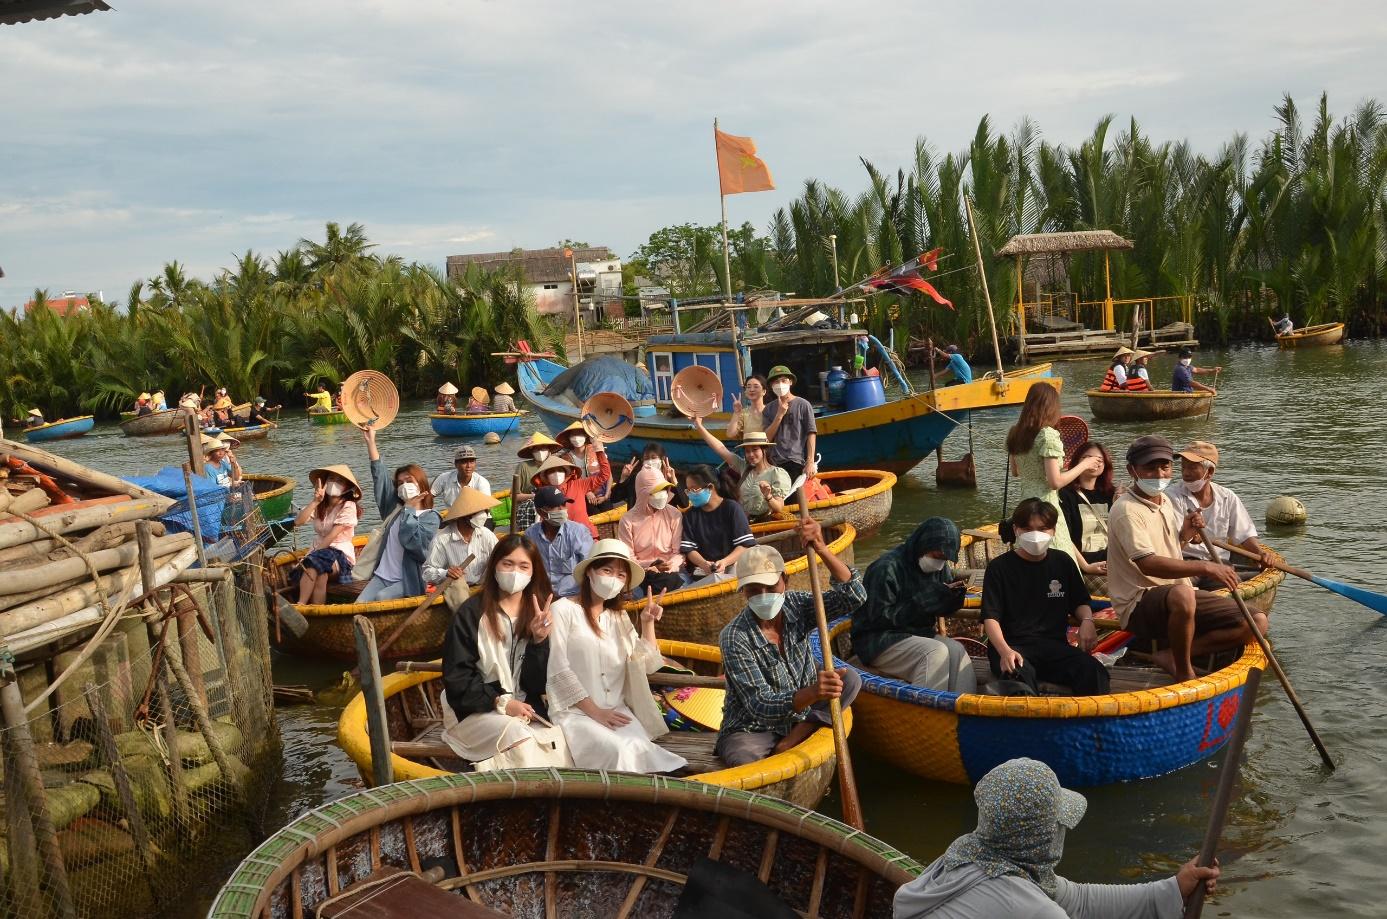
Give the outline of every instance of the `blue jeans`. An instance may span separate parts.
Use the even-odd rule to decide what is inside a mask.
[[[402,581],[386,582],[377,576],[373,576],[358,596],[354,603],[364,603],[403,598],[405,589]]]

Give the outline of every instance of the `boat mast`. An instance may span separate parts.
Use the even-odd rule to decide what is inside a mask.
[[[1003,363],[990,293],[978,236],[971,199],[965,195],[964,197],[969,228],[974,246],[980,282],[983,290],[993,345],[997,371],[997,380],[995,384],[1000,392],[1005,390],[1006,384]]]
[[[726,196],[723,190],[722,183],[721,169],[719,169],[719,191],[721,214],[721,226],[724,260],[724,292],[725,302],[730,303],[732,300],[730,268],[730,252],[726,206]],[[718,120],[716,116],[713,123],[715,146],[715,162],[718,154],[717,146]]]

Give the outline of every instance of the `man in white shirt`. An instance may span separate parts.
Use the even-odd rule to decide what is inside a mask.
[[[470,444],[457,447],[454,453],[454,469],[439,475],[434,481],[431,488],[432,493],[435,497],[435,503],[450,506],[456,501],[462,487],[466,486],[490,496],[492,491],[489,481],[476,472],[477,456],[474,448]]]
[[[471,586],[478,584],[483,578],[490,556],[498,541],[493,532],[486,527],[490,509],[498,505],[498,501],[485,493],[463,486],[448,511],[448,515],[435,538],[423,568],[424,580],[430,584],[452,583],[460,580]]]
[[[1177,454],[1181,460],[1181,481],[1173,485],[1167,493],[1182,518],[1195,511],[1200,511],[1208,531],[1213,538],[1238,546],[1261,557],[1264,567],[1271,567],[1272,557],[1257,540],[1256,526],[1243,503],[1233,491],[1213,481],[1220,455],[1216,446],[1206,441],[1193,441]],[[1189,560],[1210,561],[1210,549],[1201,542],[1189,542],[1182,547],[1182,555]],[[1215,547],[1215,561],[1227,564],[1232,556],[1227,550]]]

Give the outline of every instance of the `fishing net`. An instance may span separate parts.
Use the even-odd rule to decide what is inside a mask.
[[[84,662],[82,641],[40,660],[15,662],[6,649],[0,652],[5,720],[0,728],[1,766],[0,917],[140,917],[187,908],[191,882],[223,869],[259,840],[262,805],[278,768],[278,737],[274,720],[265,607],[249,569],[237,580],[173,585],[126,609],[115,627]]]

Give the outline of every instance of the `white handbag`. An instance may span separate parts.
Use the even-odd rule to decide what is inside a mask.
[[[634,657],[634,648],[628,644],[626,649],[625,680],[623,691],[624,700],[651,740],[668,733],[669,729],[658,704],[654,700],[645,669]],[[637,636],[636,641],[642,640]]]
[[[496,755],[474,763],[474,769],[479,772],[535,767],[572,767],[572,762],[562,731],[556,726],[545,726],[535,722],[525,725],[515,718],[511,718],[510,722],[498,738]],[[529,729],[511,738],[513,727]]]

